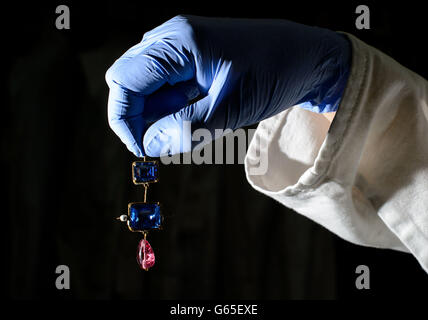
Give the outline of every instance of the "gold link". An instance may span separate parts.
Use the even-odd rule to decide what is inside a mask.
[[[147,197],[148,187],[148,183],[144,183],[143,185],[144,189],[144,202],[147,202]]]
[[[147,202],[147,195],[149,183],[143,183],[144,191],[144,202]],[[145,156],[143,156],[143,161],[147,161],[147,157]]]

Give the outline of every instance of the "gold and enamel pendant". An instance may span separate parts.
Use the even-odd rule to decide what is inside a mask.
[[[160,202],[147,202],[147,195],[149,184],[158,182],[158,170],[159,166],[157,161],[149,161],[144,157],[143,161],[136,161],[132,163],[132,179],[134,184],[144,186],[144,197],[143,202],[133,202],[128,204],[128,213],[117,218],[119,220],[127,223],[128,229],[133,232],[138,232],[143,234],[143,239],[140,240],[137,250],[137,261],[139,266],[143,269],[147,271],[155,264],[155,257],[153,249],[147,240],[148,232],[151,230],[162,229],[163,217],[161,213]]]

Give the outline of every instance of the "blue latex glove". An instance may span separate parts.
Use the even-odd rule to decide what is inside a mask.
[[[110,89],[108,108],[109,125],[131,151],[139,157],[146,154],[155,158],[166,153],[173,154],[190,151],[192,147],[189,143],[183,143],[183,121],[191,121],[192,130],[204,127],[214,133],[215,129],[234,129],[256,123],[297,104],[316,112],[328,112],[336,110],[349,73],[351,51],[350,44],[345,36],[329,30],[299,24],[284,20],[261,20],[210,18],[191,16],[177,16],[144,35],[143,40],[123,54],[107,71],[106,80]]]

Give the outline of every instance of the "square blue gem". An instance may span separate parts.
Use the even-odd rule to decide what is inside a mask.
[[[158,180],[158,165],[156,161],[137,161],[132,163],[132,170],[133,180],[135,184],[140,184],[153,182],[157,182]]]
[[[162,219],[160,212],[160,208],[159,204],[155,203],[130,203],[128,207],[128,217],[129,215],[128,223],[129,227],[134,231],[141,231],[153,229],[157,229],[161,227]]]

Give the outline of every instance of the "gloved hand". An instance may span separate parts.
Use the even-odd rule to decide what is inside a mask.
[[[206,128],[214,135],[216,129],[234,129],[259,122],[297,104],[316,112],[328,112],[336,110],[349,73],[351,51],[350,44],[345,36],[326,29],[303,25],[283,20],[257,20],[177,16],[144,35],[143,40],[123,54],[107,71],[106,80],[110,89],[108,105],[108,118],[110,126],[132,152],[139,157],[146,154],[153,157],[190,151],[191,144],[183,142],[183,121],[191,121],[191,129]]]

